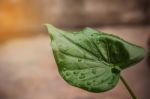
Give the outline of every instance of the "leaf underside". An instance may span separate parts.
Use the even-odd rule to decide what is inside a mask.
[[[120,72],[124,69],[140,61],[144,58],[144,50],[143,48],[136,45],[131,44],[116,36],[97,31],[90,28],[86,28],[79,32],[66,32],[62,30],[58,29],[51,25],[47,24],[47,27],[50,34],[53,53],[58,67],[59,72],[65,81],[72,85],[83,89],[92,92],[103,92],[111,89],[116,85],[118,81],[120,76]]]

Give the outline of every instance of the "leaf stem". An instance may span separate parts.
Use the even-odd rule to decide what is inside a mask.
[[[124,76],[120,76],[120,78],[124,85],[128,91],[129,94],[131,95],[132,99],[137,99],[136,95],[134,93],[130,87],[127,82],[123,77]]]

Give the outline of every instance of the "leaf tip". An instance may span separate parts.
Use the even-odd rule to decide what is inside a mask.
[[[45,23],[47,24],[41,24],[47,28],[49,35],[52,41],[53,37],[53,31],[55,28],[53,25],[49,24]]]

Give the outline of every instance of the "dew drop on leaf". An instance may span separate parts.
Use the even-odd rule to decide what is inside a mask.
[[[64,71],[66,71],[66,68],[63,68]]]
[[[81,76],[80,74],[79,79],[84,79],[85,78],[85,74],[81,73]]]
[[[66,76],[69,76],[71,74],[68,72],[66,72]]]
[[[92,73],[95,74],[96,74],[96,70],[94,69],[92,69]]]
[[[77,75],[78,73],[78,71],[74,71],[73,74]]]
[[[78,59],[78,62],[81,62],[82,60],[83,59]]]
[[[95,80],[92,81],[95,82]]]
[[[91,85],[91,82],[87,82],[87,85]]]
[[[116,74],[120,73],[120,69],[119,69],[115,67],[111,69],[112,72]]]
[[[100,61],[103,59],[99,58],[97,59]]]

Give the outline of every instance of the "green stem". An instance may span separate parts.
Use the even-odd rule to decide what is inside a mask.
[[[124,79],[121,75],[120,78],[124,85],[128,91],[132,98],[133,99],[137,99],[136,95],[134,93],[130,87],[129,86],[125,79]]]

